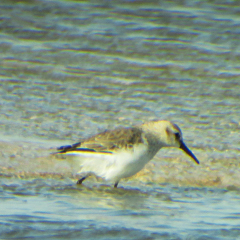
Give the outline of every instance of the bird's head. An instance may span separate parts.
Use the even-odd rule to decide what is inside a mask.
[[[194,155],[188,148],[183,141],[182,133],[179,127],[175,124],[169,121],[162,120],[160,121],[154,121],[146,123],[144,127],[146,129],[153,134],[162,146],[163,147],[176,147],[181,149],[188,155],[199,165],[199,161]]]

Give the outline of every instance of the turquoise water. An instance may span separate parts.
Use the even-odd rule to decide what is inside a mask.
[[[240,122],[239,41],[239,5],[235,0],[224,3],[208,1],[55,1],[2,1],[0,5],[0,127],[0,233],[1,239],[114,239],[240,239],[239,158],[240,154],[239,127]],[[112,129],[118,126],[131,126],[153,119],[168,119],[178,124],[182,130],[185,142],[201,162],[199,166],[178,149],[161,149],[155,158],[135,177],[120,182],[119,189],[113,189],[111,184],[89,177],[82,186],[75,186],[77,167],[66,161],[60,161],[50,154],[59,146],[76,142],[106,129]]]
[[[59,181],[42,179],[10,181],[1,181],[1,232],[5,239],[20,239],[29,238],[39,239],[43,237],[51,239],[164,239],[238,239],[240,233],[239,224],[239,202],[240,198],[239,191],[234,191],[212,188],[175,187],[170,185],[163,185],[154,183],[148,184],[129,184],[123,188],[116,189],[106,186],[84,186],[78,187],[69,181],[63,180]]]

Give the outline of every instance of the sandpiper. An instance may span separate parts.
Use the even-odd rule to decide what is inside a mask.
[[[129,128],[118,128],[114,130],[108,130],[93,136],[75,144],[59,147],[57,154],[75,155],[79,161],[80,172],[83,177],[77,181],[77,184],[81,184],[89,175],[93,174],[106,180],[114,182],[114,187],[116,187],[121,179],[129,177],[140,171],[155,155],[162,147],[176,147],[181,149],[193,159],[199,165],[199,161],[183,142],[182,134],[180,128],[175,124],[169,121],[164,120],[152,121]]]

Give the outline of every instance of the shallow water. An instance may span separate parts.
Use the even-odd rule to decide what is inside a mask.
[[[175,187],[170,185],[161,185],[153,183],[147,184],[128,184],[124,188],[114,189],[108,186],[98,185],[82,186],[78,187],[70,181],[63,180],[61,181],[41,179],[27,180],[9,180],[3,179],[1,183],[1,235],[6,239],[17,239],[30,238],[39,239],[43,237],[54,239],[167,239],[237,239],[240,233],[239,216],[239,204],[240,196],[238,191],[232,191],[210,188]]]
[[[240,150],[239,131],[240,127],[239,34],[239,4],[234,1],[223,2],[213,1],[82,1],[9,1],[2,0],[0,4],[0,112],[0,182],[0,239],[62,239],[232,239],[240,239],[240,211],[239,202]],[[76,166],[66,161],[60,161],[50,154],[58,146],[72,143],[108,128],[112,129],[118,126],[129,126],[153,119],[170,119],[181,127],[186,143],[202,163],[198,166],[178,149],[162,149],[153,160],[138,174],[129,180],[121,180],[118,189],[113,189],[110,183],[104,183],[93,178],[86,180],[83,186],[76,186]]]

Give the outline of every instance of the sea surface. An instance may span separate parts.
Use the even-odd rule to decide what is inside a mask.
[[[154,239],[189,240],[240,240],[240,6],[238,1],[156,0],[77,1],[57,0],[0,0],[0,239],[123,239],[150,240]],[[134,177],[121,181],[118,188],[114,189],[111,182],[104,182],[93,177],[88,179],[80,186],[76,185],[78,166],[72,162],[56,158],[53,153],[58,146],[74,143],[99,132],[121,126],[127,127],[156,119],[166,119],[175,122],[182,129],[184,141],[200,161],[199,166],[178,148],[162,149],[146,167]]]

